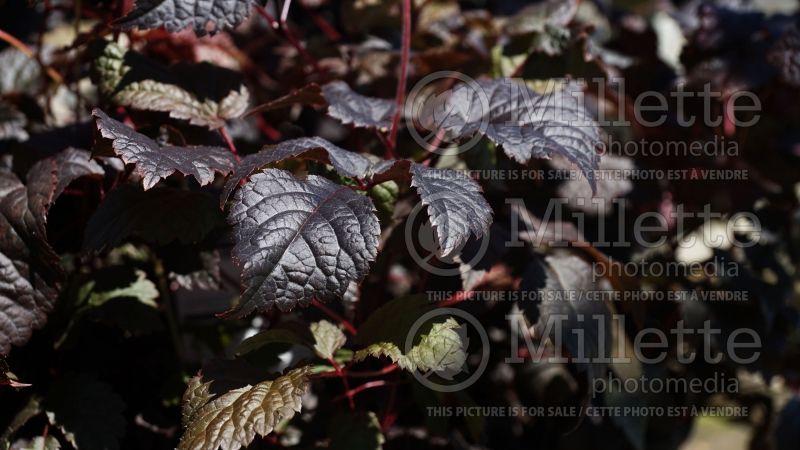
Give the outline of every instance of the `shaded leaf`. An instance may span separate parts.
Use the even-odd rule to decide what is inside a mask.
[[[191,393],[184,397],[184,421],[186,429],[178,446],[179,450],[197,450],[238,449],[249,445],[258,436],[267,436],[282,421],[291,419],[301,409],[301,397],[307,390],[309,367],[305,366],[291,371],[279,378],[235,389],[213,398],[208,396],[209,382],[204,385],[190,384]]]
[[[608,358],[611,351],[611,312],[603,301],[596,294],[602,290],[609,289],[594,280],[592,266],[577,256],[562,254],[545,257],[545,286],[541,288],[542,300],[539,306],[539,318],[536,326],[543,332],[547,329],[548,321],[553,320],[550,339],[563,344],[568,354],[574,358],[577,366],[589,372],[590,376],[602,376],[605,365],[593,362],[596,358]],[[555,334],[558,330],[557,323],[562,324],[560,337]],[[581,330],[584,337],[579,337],[577,330]],[[576,358],[583,358],[589,361],[581,361]],[[598,323],[603,323],[602,329]]]
[[[27,342],[35,329],[42,327],[46,321],[46,314],[51,310],[56,299],[59,288],[58,284],[62,276],[58,258],[47,243],[43,235],[42,218],[36,218],[29,209],[28,193],[25,187],[12,173],[0,171],[0,355],[8,354],[12,345],[21,346]]]
[[[595,193],[581,180],[574,177],[567,177],[564,182],[559,185],[557,192],[559,197],[568,199],[569,206],[596,215],[606,215],[613,211],[613,201],[628,194],[634,188],[629,175],[636,169],[632,159],[625,157],[607,154],[602,157],[598,167]],[[553,157],[550,164],[558,169],[571,170],[571,165],[564,157]]]
[[[138,237],[148,242],[161,245],[176,241],[187,244],[198,242],[214,229],[224,225],[224,218],[215,203],[214,199],[207,194],[164,187],[143,191],[136,186],[124,184],[110,191],[89,220],[84,237],[84,250],[97,250],[114,247],[130,237]]]
[[[4,94],[15,93],[35,93],[41,84],[41,74],[40,67],[36,60],[26,55],[15,47],[10,46],[0,51],[0,65],[3,69],[0,73],[0,93]]]
[[[357,127],[375,128],[384,131],[388,130],[391,126],[393,116],[396,110],[395,101],[390,99],[382,99],[363,96],[355,92],[344,81],[333,81],[321,87],[323,95],[328,104],[328,115],[346,124],[351,124]]]
[[[246,354],[260,349],[265,346],[272,344],[282,344],[303,345],[309,347],[313,346],[314,338],[309,329],[302,323],[302,330],[300,326],[282,326],[262,331],[257,334],[246,339],[239,345],[236,351],[238,355]]]
[[[115,393],[110,385],[97,380],[92,376],[84,374],[70,374],[59,378],[43,402],[50,423],[60,428],[68,441],[79,450],[105,449],[112,450],[119,448],[119,439],[125,434],[125,419],[123,413],[125,406],[121,398]]]
[[[170,280],[186,290],[216,290],[220,288],[221,278],[220,266],[222,261],[217,250],[201,251],[183,246],[178,252],[172,252],[163,258],[165,265],[169,270],[168,276]]]
[[[192,176],[202,185],[212,183],[215,173],[226,175],[233,170],[235,158],[229,151],[221,147],[191,146],[186,147],[166,146],[162,147],[155,141],[144,135],[109,117],[101,109],[94,108],[93,115],[97,120],[97,127],[104,138],[112,140],[112,146],[116,154],[127,164],[134,164],[137,172],[142,176],[145,190],[152,188],[158,181],[176,172]]]
[[[209,33],[213,34],[225,28],[234,28],[247,18],[250,12],[252,0],[136,0],[134,9],[127,15],[115,22],[117,26],[127,29],[135,28],[148,29],[163,27],[171,32],[178,32],[190,26],[199,37]]]
[[[382,449],[385,442],[385,438],[382,432],[381,426],[375,413],[370,411],[351,414],[336,415],[333,420],[331,426],[331,442],[329,448],[332,450],[378,450]]]
[[[29,193],[29,207],[35,216],[44,219],[46,213],[67,186],[77,179],[86,176],[91,176],[98,179],[102,179],[104,172],[103,168],[96,162],[91,159],[91,155],[88,151],[73,148],[69,148],[51,157],[39,161],[31,167],[26,177]]]
[[[778,69],[781,80],[788,84],[796,87],[800,87],[800,30],[795,26],[791,26],[776,43],[770,51],[768,55],[769,62]]]
[[[508,79],[480,80],[473,84],[460,84],[443,105],[444,111],[434,112],[434,123],[439,128],[443,128],[450,137],[461,138],[480,133],[485,135],[493,142],[501,146],[508,156],[523,165],[533,158],[548,158],[553,155],[562,155],[575,164],[586,176],[591,186],[595,186],[594,173],[599,163],[599,157],[595,150],[600,143],[599,130],[579,100],[583,92],[577,83],[571,82],[562,88],[557,88],[543,95]]]
[[[225,315],[232,317],[242,317],[256,310],[265,310],[275,306],[284,311],[297,305],[306,306],[314,297],[324,300],[342,297],[351,281],[359,281],[366,275],[370,263],[377,255],[378,236],[380,231],[372,202],[366,197],[318,176],[310,176],[304,181],[297,180],[288,171],[269,169],[251,177],[250,181],[235,194],[228,219],[234,228],[235,245],[233,252],[235,262],[242,266],[242,277],[244,288],[239,305]]]
[[[243,179],[247,177],[256,170],[292,157],[301,157],[331,164],[340,175],[355,178],[364,178],[370,171],[371,161],[364,156],[341,148],[322,138],[316,137],[304,137],[285,141],[276,145],[266,146],[257,153],[245,156],[235,168],[233,173],[226,181],[221,198],[221,205],[225,203],[233,191]]]
[[[28,138],[28,134],[25,129],[27,122],[26,116],[12,105],[0,100],[0,141],[7,140],[26,141]]]
[[[321,320],[310,325],[310,329],[315,341],[314,349],[320,358],[328,359],[332,358],[334,353],[343,346],[346,341],[346,337],[338,326],[326,320]]]
[[[236,72],[207,63],[191,64],[177,64],[168,68],[158,65],[135,52],[126,50],[113,43],[106,43],[101,55],[95,60],[95,70],[98,74],[98,85],[101,93],[117,104],[143,110],[166,112],[173,118],[187,120],[194,125],[216,129],[224,126],[226,120],[238,118],[245,112],[249,104],[249,90],[241,83],[241,76]]]
[[[435,228],[440,247],[439,251],[442,257],[460,250],[472,234],[479,238],[488,231],[492,221],[492,210],[482,195],[480,186],[469,177],[452,170],[433,169],[419,164],[410,164],[410,171],[412,175],[411,183],[417,190],[423,204],[427,205],[431,223]]]

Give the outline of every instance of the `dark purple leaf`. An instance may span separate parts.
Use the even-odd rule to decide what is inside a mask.
[[[359,281],[367,274],[370,262],[376,258],[380,230],[374,207],[369,198],[319,176],[310,176],[304,181],[298,180],[288,172],[277,169],[268,169],[256,175],[234,195],[228,221],[234,226],[235,246],[233,250],[234,260],[241,266],[244,289],[238,306],[225,314],[229,317],[243,317],[256,310],[266,310],[276,306],[284,312],[298,305],[305,306],[314,298],[328,300],[343,296],[352,281]]]
[[[372,164],[370,160],[364,156],[341,148],[322,138],[316,137],[305,137],[285,141],[275,145],[267,146],[257,153],[245,156],[235,168],[233,173],[226,182],[221,197],[221,204],[223,205],[242,180],[258,169],[283,160],[294,157],[302,157],[331,164],[340,175],[355,178],[362,178],[368,175]]]
[[[355,93],[344,81],[335,81],[322,86],[322,93],[329,105],[327,114],[345,124],[351,124],[357,127],[375,128],[381,130],[387,130],[391,127],[392,119],[396,109],[394,100],[368,97]]]
[[[474,84],[463,84],[457,87],[445,103],[440,117],[433,117],[436,126],[444,129],[450,137],[459,138],[471,136],[477,133],[483,134],[501,147],[509,157],[523,165],[533,158],[548,158],[554,155],[562,155],[575,164],[587,177],[594,190],[594,171],[598,168],[599,157],[595,149],[600,143],[600,131],[578,99],[582,89],[577,84],[571,82],[562,88],[556,87],[550,93],[543,95],[508,79],[478,81]]]
[[[440,169],[432,169],[420,164],[411,163],[410,168],[412,186],[416,187],[423,204],[427,205],[431,223],[435,227],[440,247],[441,256],[447,256],[460,249],[472,234],[479,238],[488,231],[492,221],[492,210],[482,195],[480,186],[470,178],[456,171]]]
[[[134,164],[136,170],[142,177],[145,190],[152,188],[158,181],[176,172],[195,177],[201,185],[212,183],[215,173],[226,175],[232,171],[235,163],[235,158],[229,151],[221,147],[193,146],[184,147],[168,146],[161,147],[157,142],[139,133],[106,115],[102,110],[95,108],[92,113],[97,120],[97,126],[103,137],[112,140],[112,146],[116,154],[127,164]]]
[[[142,29],[149,29],[158,28],[162,26],[171,32],[177,32],[191,26],[199,37],[209,33],[213,34],[224,28],[234,28],[249,16],[252,0],[137,0],[134,9],[127,15],[115,23],[125,29],[137,28]]]

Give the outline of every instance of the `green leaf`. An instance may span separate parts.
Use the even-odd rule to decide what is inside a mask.
[[[43,405],[50,423],[62,430],[66,439],[78,450],[89,450],[100,449],[113,450],[119,448],[119,440],[125,433],[124,403],[108,384],[98,381],[93,376],[85,374],[71,374],[60,377],[45,399]]]
[[[381,450],[385,441],[378,418],[372,411],[353,414],[335,416],[330,428],[331,442],[329,448],[331,450]]]
[[[399,192],[399,186],[395,181],[391,180],[378,184],[372,187],[368,192],[374,203],[381,223],[388,223],[391,219],[393,215],[395,206]]]
[[[152,307],[157,307],[155,300],[160,295],[154,283],[147,279],[146,274],[140,270],[136,270],[136,280],[129,285],[124,287],[102,292],[91,292],[86,305],[93,307],[98,307],[113,299],[127,297],[136,299],[143,304]],[[95,284],[92,280],[84,289],[91,291]]]
[[[255,439],[256,435],[265,436],[272,432],[280,422],[291,419],[301,409],[301,398],[308,386],[309,365],[293,370],[274,380],[270,380],[228,391],[212,399],[207,393],[212,388],[208,382],[205,388],[195,382],[189,386],[192,391],[185,397],[184,412],[185,431],[177,450],[197,450],[238,449],[249,445]]]
[[[226,120],[238,118],[246,111],[249,104],[249,91],[242,83],[238,73],[206,63],[196,64],[180,64],[167,68],[159,65],[135,52],[127,50],[113,43],[106,43],[94,66],[100,93],[120,105],[143,110],[166,112],[173,118],[187,120],[194,125],[215,129],[224,126]]]
[[[346,337],[338,326],[326,320],[321,321],[310,324],[310,329],[315,341],[314,349],[321,358],[328,359],[332,358],[334,353],[343,346],[346,341]]]
[[[387,356],[405,370],[412,371],[420,370],[425,372],[432,371],[436,372],[455,373],[460,372],[466,360],[466,343],[460,332],[461,327],[456,320],[451,317],[440,323],[434,323],[429,333],[421,336],[419,342],[410,349],[407,354],[403,354],[401,350],[396,344],[389,342],[378,342],[356,352],[354,356],[354,361],[360,361],[369,356],[377,357]]]

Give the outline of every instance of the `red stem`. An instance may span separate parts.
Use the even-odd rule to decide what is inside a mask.
[[[336,397],[333,401],[339,401],[345,398],[350,398],[365,390],[388,385],[395,384],[389,382],[385,380],[377,380],[373,381],[367,382],[352,389],[340,396]]]
[[[350,378],[371,378],[380,376],[395,372],[398,368],[397,364],[391,364],[381,369],[372,371],[347,371],[343,372],[343,375]],[[336,377],[340,376],[339,374],[335,372],[324,372],[317,375],[324,378],[329,377]]]
[[[395,102],[396,110],[392,120],[392,125],[390,130],[387,150],[386,155],[387,158],[394,158],[397,138],[397,133],[405,99],[411,36],[411,0],[403,0],[402,7],[402,12],[403,16],[401,63],[400,71]]]
[[[355,327],[346,319],[320,302],[319,300],[313,299],[311,303],[314,306],[331,318],[338,322],[344,327],[346,331],[352,335],[356,335],[357,331]]]
[[[233,141],[224,126],[218,129],[221,136],[227,145],[232,154],[233,154],[238,162],[239,158],[237,150]]]
[[[337,374],[342,380],[345,391],[351,411],[355,411],[355,404],[353,398],[353,396],[348,394],[351,390],[346,376],[339,364],[332,357],[327,359],[333,367]]]

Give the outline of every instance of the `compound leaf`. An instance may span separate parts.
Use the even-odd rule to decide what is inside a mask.
[[[185,147],[167,146],[161,147],[157,142],[142,134],[111,118],[99,109],[95,108],[92,115],[97,119],[97,127],[104,138],[112,140],[112,146],[116,154],[127,164],[135,164],[135,169],[143,178],[144,190],[150,189],[160,180],[176,172],[193,176],[202,185],[212,183],[215,173],[226,175],[232,171],[235,161],[233,155],[223,147],[191,146]]]
[[[444,110],[437,119],[434,111],[434,123],[445,130],[450,138],[461,138],[480,133],[502,147],[509,157],[523,165],[533,158],[548,158],[553,155],[562,155],[578,166],[595,189],[594,173],[599,163],[599,156],[594,149],[601,143],[599,130],[577,98],[581,91],[579,84],[571,82],[560,89],[556,88],[543,95],[507,79],[483,80],[458,86],[444,104]]]
[[[374,128],[385,131],[391,127],[393,114],[394,116],[396,109],[394,100],[367,97],[354,92],[344,81],[334,81],[322,86],[322,94],[329,105],[327,114],[345,124],[351,124],[358,127]]]
[[[204,383],[193,379],[184,397],[183,416],[186,429],[177,450],[216,450],[220,448],[224,450],[235,450],[249,445],[257,435],[266,436],[282,421],[290,419],[301,407],[301,398],[308,386],[309,365],[293,370],[274,380],[270,380],[232,390],[212,398],[210,382]]]
[[[250,181],[236,193],[229,215],[236,243],[233,249],[234,260],[241,266],[244,287],[239,306],[225,314],[230,317],[242,317],[257,309],[264,310],[276,306],[284,312],[298,305],[307,305],[314,297],[324,300],[342,297],[351,281],[359,281],[366,275],[370,262],[376,258],[380,230],[374,207],[370,199],[321,177],[311,175],[304,181],[297,180],[288,172],[277,169],[268,169],[251,177]]]
[[[411,185],[417,189],[423,204],[427,206],[431,222],[436,230],[442,256],[450,255],[466,243],[472,233],[479,238],[488,230],[492,220],[492,210],[482,195],[480,186],[470,178],[458,172],[445,169],[434,169],[415,163],[410,165]]]
[[[196,35],[202,36],[208,33],[214,34],[224,28],[237,26],[249,16],[252,0],[137,0],[134,9],[124,17],[114,23],[124,29],[138,28],[143,29],[150,29],[163,27],[172,32],[177,32],[192,26]]]

